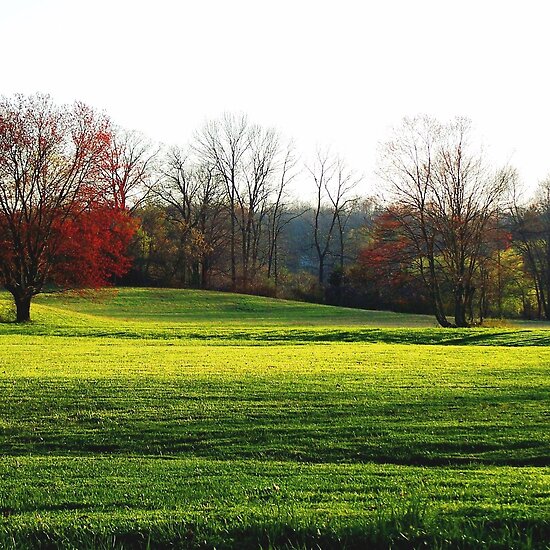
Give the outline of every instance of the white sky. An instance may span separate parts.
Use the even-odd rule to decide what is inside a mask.
[[[373,184],[377,144],[404,115],[429,114],[443,119],[456,115],[470,116],[492,159],[498,164],[511,163],[517,167],[525,183],[532,186],[550,172],[550,34],[550,2],[530,0],[379,0],[375,1],[269,0],[93,0],[0,0],[0,36],[3,46],[0,94],[48,92],[60,103],[79,99],[108,112],[118,124],[142,131],[151,138],[166,143],[185,144],[206,118],[219,116],[224,111],[242,111],[261,124],[276,127],[288,136],[294,137],[301,153],[329,145]]]

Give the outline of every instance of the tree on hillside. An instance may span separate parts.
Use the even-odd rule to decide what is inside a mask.
[[[475,280],[482,262],[488,231],[495,220],[508,182],[508,173],[504,171],[495,175],[486,168],[479,152],[474,150],[469,142],[470,124],[466,119],[457,119],[447,125],[428,118],[406,119],[384,149],[382,174],[389,183],[392,194],[392,203],[389,209],[397,223],[397,229],[415,250],[416,269],[424,281],[430,295],[435,315],[440,325],[464,327],[474,322],[470,315],[475,289]],[[446,302],[451,302],[454,324],[447,319]]]
[[[178,228],[179,257],[176,268],[182,275],[181,283],[189,282],[195,286],[206,287],[216,258],[221,255],[221,249],[225,248],[228,242],[227,219],[227,210],[224,201],[223,183],[213,166],[206,164],[192,164],[189,160],[186,152],[178,148],[173,148],[167,152],[163,163],[159,180],[152,190],[153,194],[166,208],[165,215],[170,222]]]
[[[102,183],[99,173],[103,156],[110,143],[110,124],[106,117],[78,102],[71,107],[55,105],[48,95],[26,96],[18,95],[13,98],[1,98],[0,106],[0,281],[14,297],[17,322],[29,321],[31,299],[49,283],[66,288],[88,286],[96,287],[105,284],[111,275],[122,275],[129,265],[125,250],[135,228],[123,209],[117,208]]]

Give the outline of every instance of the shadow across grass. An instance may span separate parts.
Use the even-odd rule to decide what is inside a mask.
[[[171,326],[150,324],[146,326],[137,325],[130,323],[118,323],[114,326],[96,324],[54,325],[37,322],[25,324],[11,324],[0,325],[0,335],[72,337],[87,338],[116,338],[134,340],[184,340],[211,345],[256,345],[326,343],[346,342],[351,343],[374,343],[463,346],[543,347],[550,346],[550,330],[512,329],[508,330],[494,329],[391,328],[321,327],[295,327],[275,328],[239,325],[234,327],[205,325],[200,327],[183,325]]]

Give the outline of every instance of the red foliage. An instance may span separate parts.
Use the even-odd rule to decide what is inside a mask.
[[[375,241],[359,253],[358,263],[368,272],[368,277],[374,280],[384,279],[386,283],[395,286],[399,285],[403,276],[403,266],[400,260],[402,259],[404,250],[406,249],[406,243],[402,241],[393,241],[387,242]]]
[[[126,250],[136,227],[125,208],[117,208],[114,197],[101,181],[102,158],[112,139],[111,123],[106,116],[81,103],[68,107],[55,105],[48,95],[38,95],[28,97],[0,98],[0,282],[14,297],[17,307],[17,320],[28,321],[30,300],[43,289],[44,285],[53,283],[63,288],[99,287],[108,283],[111,277],[123,275],[131,265]]]
[[[406,271],[409,263],[408,258],[408,245],[405,239],[399,236],[399,224],[389,212],[385,212],[376,219],[373,230],[371,243],[359,253],[358,263],[366,280],[399,288],[409,277]]]
[[[131,265],[131,261],[127,254],[127,250],[136,228],[136,223],[125,210],[106,205],[97,205],[69,218],[55,228],[55,238],[51,241],[57,244],[51,259],[52,271],[50,275],[50,281],[62,288],[97,288],[107,285],[112,277],[125,275]]]
[[[389,309],[396,309],[402,311],[426,311],[426,300],[421,283],[415,269],[414,260],[410,244],[402,233],[399,222],[391,211],[385,211],[375,219],[370,236],[370,243],[359,252],[356,265],[351,272],[356,284],[362,288],[369,301],[369,307]]]

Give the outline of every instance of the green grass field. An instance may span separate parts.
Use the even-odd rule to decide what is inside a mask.
[[[550,331],[529,326],[465,330],[438,330],[430,317],[345,309],[221,293],[172,290],[122,289],[93,297],[45,295],[35,299],[32,324],[0,323],[0,547],[58,548],[180,547],[191,548],[439,548],[549,548],[550,535]]]

